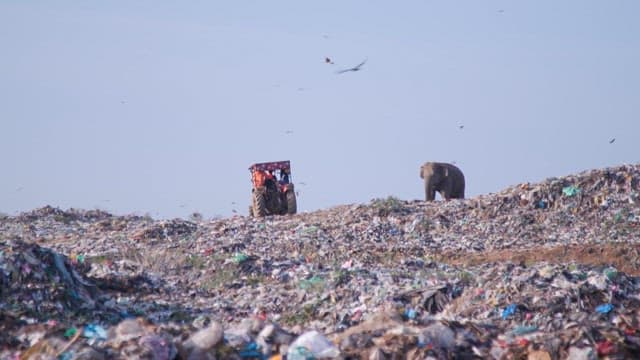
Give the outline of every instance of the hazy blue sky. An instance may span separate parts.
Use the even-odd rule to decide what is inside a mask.
[[[149,214],[155,218],[186,217],[196,210],[206,217],[246,214],[250,198],[249,164],[256,162],[291,159],[301,212],[393,195],[405,200],[425,198],[418,168],[423,161],[455,161],[467,177],[467,197],[499,191],[510,185],[597,168],[639,162],[640,106],[640,1],[539,0],[531,1],[240,1],[0,1],[0,211],[10,214],[46,205],[91,209],[98,208],[118,214]],[[336,74],[337,70],[351,67],[368,58],[361,71]]]

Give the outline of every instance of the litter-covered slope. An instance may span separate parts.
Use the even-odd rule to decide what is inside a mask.
[[[193,222],[180,219],[160,221],[138,216],[115,216],[101,211],[65,210],[47,207],[0,220],[0,355],[4,357],[44,354],[72,358],[155,356],[161,358],[268,358],[280,353],[295,356],[336,356],[344,358],[443,358],[448,356],[494,358],[512,355],[540,359],[604,355],[637,356],[640,349],[640,279],[640,164],[588,171],[535,184],[519,184],[495,194],[445,202],[402,201],[392,197],[372,200],[369,204],[341,206],[317,212],[262,218],[235,217],[227,219]]]

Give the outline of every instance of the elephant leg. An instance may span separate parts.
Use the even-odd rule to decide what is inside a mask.
[[[449,200],[453,197],[453,187],[451,183],[450,182],[445,184],[444,184],[440,190],[440,193],[444,201],[445,200]]]
[[[429,185],[425,186],[425,200],[428,201],[434,201],[435,199],[435,193],[436,191],[434,187]]]
[[[426,197],[427,201],[434,201],[436,198],[436,191],[439,191],[438,187],[434,184],[433,179],[429,178],[430,179],[425,180],[425,184],[424,188],[426,193]]]
[[[463,186],[455,185],[457,186],[452,186],[451,198],[462,199],[464,199],[464,188]]]
[[[425,188],[425,194],[424,199],[427,201],[433,201],[436,195],[436,192],[432,189],[427,188],[426,190]]]

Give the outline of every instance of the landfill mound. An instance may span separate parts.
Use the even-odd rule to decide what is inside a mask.
[[[0,217],[0,359],[315,359],[330,358],[347,359],[502,358],[553,359],[640,358],[640,165],[624,165],[509,187],[498,193],[445,202],[402,201],[393,197],[302,214],[260,218],[240,217],[207,221],[159,220],[135,215],[119,216],[96,210],[60,209],[48,206],[15,216]]]

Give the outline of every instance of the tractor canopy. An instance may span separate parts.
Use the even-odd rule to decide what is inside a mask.
[[[250,166],[249,169],[251,173],[254,189],[265,185],[266,181],[270,179],[274,181],[273,184],[280,183],[281,191],[285,191],[290,187],[291,176],[290,161],[279,161],[275,162],[256,163]],[[280,181],[275,177],[279,174],[274,174],[273,171],[278,171],[280,176]]]
[[[288,173],[290,173],[290,161],[279,161],[275,162],[255,163],[249,167],[250,172],[259,171],[267,171],[284,170]]]

